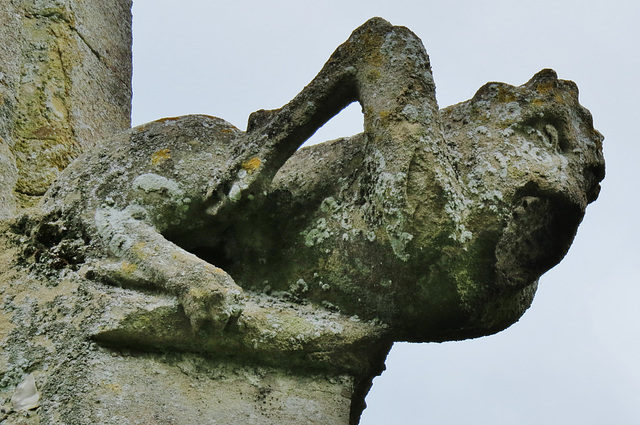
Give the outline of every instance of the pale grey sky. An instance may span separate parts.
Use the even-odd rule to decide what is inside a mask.
[[[534,305],[519,322],[500,334],[476,340],[441,344],[396,344],[388,359],[386,372],[375,380],[361,425],[399,424],[552,425],[636,425],[640,419],[640,279],[639,168],[640,144],[637,140],[640,91],[639,74],[640,4],[637,0],[443,1],[378,0],[277,1],[134,0],[134,125],[167,116],[200,113],[219,116],[244,129],[251,111],[280,107],[291,99],[312,79],[336,47],[358,26],[372,16],[381,16],[396,25],[406,25],[422,39],[430,55],[440,107],[468,99],[479,87],[490,80],[520,85],[542,68],[554,68],[561,78],[573,80],[579,85],[581,103],[593,112],[596,127],[604,134],[607,171],[600,199],[591,205],[570,252],[561,264],[543,276]],[[357,107],[350,107],[313,137],[318,141],[361,132],[362,118]]]

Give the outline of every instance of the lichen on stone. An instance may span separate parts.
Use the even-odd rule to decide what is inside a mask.
[[[80,130],[62,123],[69,115],[54,89],[35,91],[28,79],[47,78],[57,83],[68,77],[64,53],[51,75],[34,69],[25,76],[21,108],[32,115],[15,126],[24,137],[7,144],[26,188],[25,164],[33,154],[46,163],[27,194],[40,193],[54,179],[40,205],[8,224],[0,240],[7,253],[0,256],[0,278],[9,283],[1,292],[0,329],[8,329],[0,359],[3,371],[0,390],[5,398],[33,370],[42,392],[40,413],[45,421],[67,423],[121,423],[134,412],[148,422],[161,394],[172,412],[186,405],[184,423],[192,423],[211,409],[239,422],[224,402],[208,396],[227,394],[233,405],[254,409],[276,392],[289,401],[277,405],[299,422],[306,420],[286,405],[313,407],[316,399],[342,400],[341,423],[357,423],[365,395],[394,341],[448,341],[493,334],[513,324],[531,304],[539,276],[560,261],[569,247],[588,204],[596,199],[604,172],[602,137],[594,128],[588,112],[578,102],[576,86],[545,69],[521,86],[489,82],[471,100],[439,110],[428,56],[417,35],[376,17],[357,29],[298,96],[279,109],[254,112],[244,133],[220,118],[198,115],[162,119],[112,135],[66,166],[69,145],[58,138]],[[354,100],[362,105],[365,133],[298,149],[320,126]],[[48,24],[70,27],[66,10],[44,8],[37,12],[52,18]],[[45,42],[33,56],[51,53]],[[7,264],[22,263],[20,274]],[[0,164],[13,171],[12,158]],[[296,399],[286,391],[297,385]],[[166,391],[158,382],[172,383]]]

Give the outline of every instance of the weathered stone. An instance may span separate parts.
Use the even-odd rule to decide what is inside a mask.
[[[259,274],[265,280],[284,284],[274,290],[286,290],[286,284],[301,278],[311,283],[307,297],[318,301],[329,300],[346,312],[370,319],[377,317],[389,325],[395,338],[413,341],[453,340],[485,335],[502,330],[518,319],[533,299],[537,278],[560,261],[569,247],[588,203],[596,199],[604,170],[600,135],[593,127],[590,113],[579,104],[577,88],[573,82],[558,80],[554,71],[543,70],[519,88],[500,83],[488,83],[469,101],[441,110],[442,122],[431,125],[445,130],[442,136],[413,140],[401,133],[393,137],[393,150],[365,134],[303,149],[281,169],[272,186],[265,211],[271,211],[271,216],[254,216],[245,221],[260,224],[254,227],[273,229],[270,250],[238,227],[229,233],[239,239],[225,269],[238,281],[256,281]],[[264,255],[271,268],[264,274],[254,259]],[[400,114],[397,120],[408,127],[412,119]]]
[[[0,52],[0,160],[4,183],[0,188],[0,219],[15,215],[16,208],[34,203],[71,161],[96,142],[130,126],[131,72],[131,27],[130,0],[120,0],[113,2],[54,0],[23,0],[4,2],[0,15],[0,39],[4,40]]]
[[[421,41],[409,30],[376,18],[357,29],[304,90],[282,109],[252,113],[246,134],[218,117],[190,116],[160,120],[117,134],[78,158],[57,178],[38,207],[5,225],[0,271],[3,288],[0,321],[4,349],[0,354],[0,390],[6,401],[28,372],[34,375],[42,404],[28,423],[209,423],[357,423],[373,377],[382,371],[386,354],[394,341],[441,341],[495,334],[517,320],[531,304],[539,276],[563,258],[589,202],[595,200],[604,171],[601,136],[594,128],[588,111],[579,105],[575,83],[558,79],[552,70],[543,70],[521,87],[489,82],[469,101],[439,111],[429,61]],[[365,133],[298,150],[299,146],[324,123],[352,101],[361,102]],[[17,423],[18,416],[9,414],[8,423]]]

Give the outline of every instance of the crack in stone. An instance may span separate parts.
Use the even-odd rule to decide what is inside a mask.
[[[104,65],[108,68],[109,68],[109,66],[106,60],[100,53],[100,52],[93,47],[76,27],[70,24],[69,25],[69,29],[75,33],[78,37],[98,60]]]

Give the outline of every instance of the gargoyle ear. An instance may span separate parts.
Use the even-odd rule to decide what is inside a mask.
[[[276,116],[280,109],[271,110],[267,110],[261,109],[250,114],[248,121],[247,128],[247,132],[251,132],[256,129],[263,126],[268,123],[269,120]]]
[[[538,87],[544,87],[548,89],[550,87],[556,87],[558,82],[558,77],[556,72],[552,69],[543,69],[534,75],[534,76],[524,85],[534,89]]]

